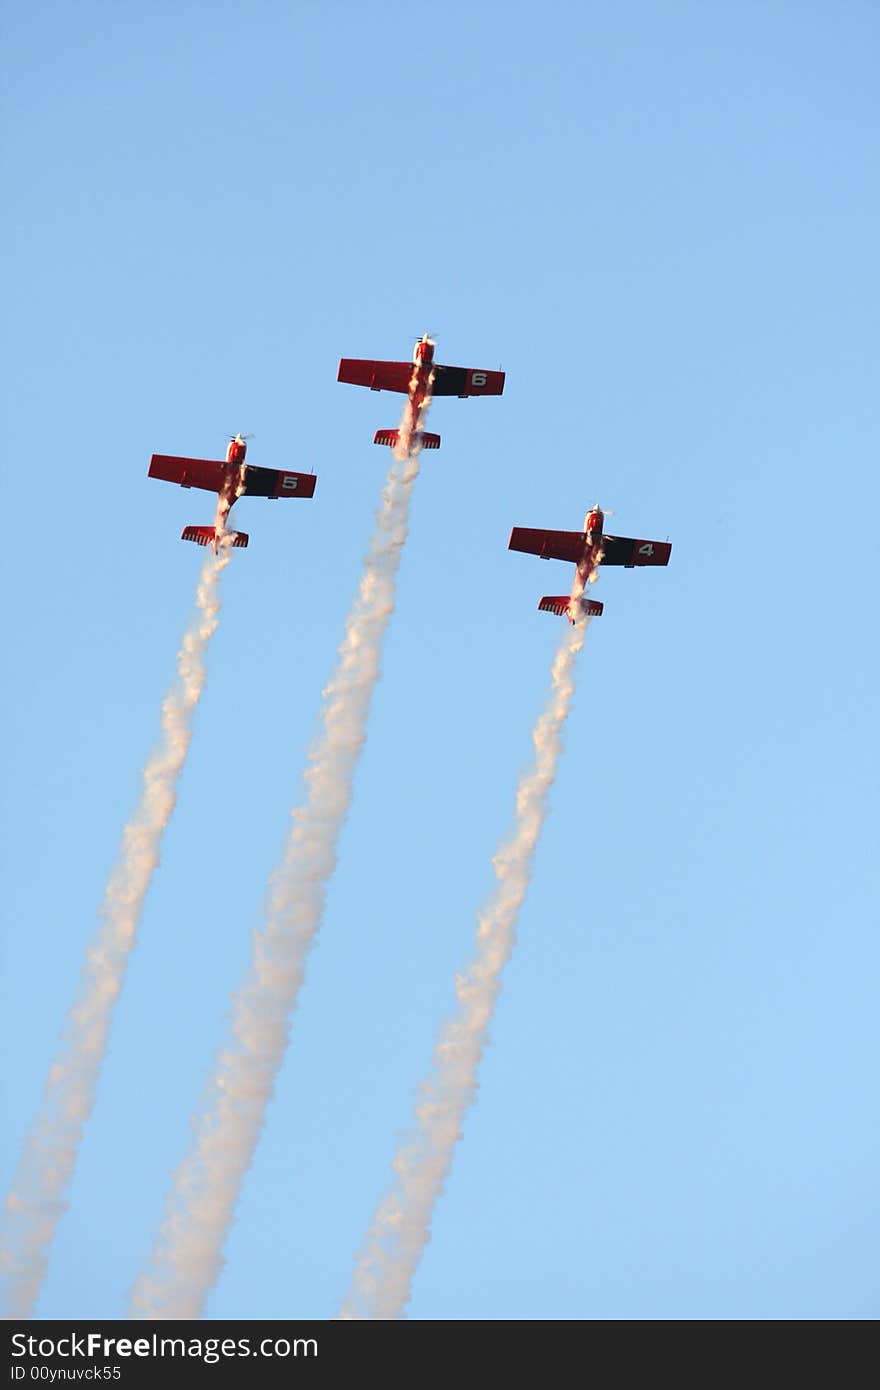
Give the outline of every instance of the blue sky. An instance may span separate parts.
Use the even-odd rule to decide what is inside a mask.
[[[511,525],[575,528],[597,498],[619,533],[674,541],[668,571],[608,571],[595,592],[606,603],[586,642],[559,776],[480,1082],[409,1310],[415,1318],[877,1317],[877,818],[875,561],[878,187],[877,10],[870,3],[445,5],[103,3],[13,5],[6,20],[6,238],[12,254],[2,358],[7,404],[4,884],[2,1185],[7,1188],[75,986],[123,823],[134,805],[203,554],[177,540],[183,523],[211,521],[212,499],[147,480],[151,451],[220,456],[230,431],[253,431],[252,462],[318,471],[315,501],[293,507],[246,501],[236,519],[252,538],[224,577],[224,610],[180,794],[113,1029],[111,1049],[39,1307],[40,1317],[119,1316],[147,1250],[257,926],[366,546],[387,458],[370,444],[375,427],[396,425],[401,402],[336,383],[338,356],[403,357],[426,328],[437,336],[439,361],[508,371],[502,400],[437,402],[430,417],[444,447],[426,458],[355,796],[283,1074],[207,1314],[218,1318],[333,1315],[471,942],[560,631],[536,599],[567,588],[569,570],[506,551]]]

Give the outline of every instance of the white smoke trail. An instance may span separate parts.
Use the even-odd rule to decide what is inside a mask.
[[[114,1010],[122,986],[147,891],[158,863],[161,839],[175,805],[177,783],[190,745],[193,714],[205,684],[205,650],[220,621],[219,577],[230,560],[230,551],[206,559],[197,587],[197,613],[184,636],[177,656],[177,681],[162,702],[161,737],[144,770],[141,801],[124,830],[118,861],[111,873],[100,909],[101,923],[87,951],[82,982],[48,1075],[42,1103],[25,1145],[13,1185],[6,1198],[3,1234],[0,1238],[0,1274],[4,1282],[3,1315],[15,1318],[30,1317],[40,1288],[58,1223],[66,1208],[65,1194],[73,1174],[84,1127],[92,1110]]]
[[[540,835],[562,745],[562,731],[574,692],[574,664],[585,638],[588,619],[567,628],[552,666],[552,692],[534,730],[535,761],[517,785],[514,830],[492,860],[498,884],[478,920],[476,952],[465,974],[456,979],[457,1009],[442,1029],[435,1048],[430,1076],[418,1089],[413,1136],[401,1145],[391,1164],[395,1175],[391,1190],[378,1207],[355,1264],[352,1281],[338,1316],[343,1319],[395,1319],[401,1317],[410,1295],[412,1281],[430,1234],[434,1207],[443,1190],[467,1110],[476,1093],[478,1071],[505,965],[514,946],[516,923],[529,885],[535,849]]]
[[[233,1037],[221,1052],[195,1124],[193,1147],[173,1176],[160,1230],[146,1267],[134,1285],[130,1309],[133,1317],[175,1319],[200,1317],[204,1301],[222,1270],[222,1249],[244,1178],[251,1164],[286,1049],[291,1018],[304,977],[307,956],[321,923],[328,882],[336,864],[336,844],[350,805],[354,770],[363,744],[371,697],[380,673],[381,647],[394,605],[397,571],[407,534],[412,489],[419,470],[418,448],[392,463],[357,595],[350,611],[335,673],[323,694],[322,731],[309,752],[305,805],[293,813],[293,826],[282,862],[271,880],[265,928],[254,933],[253,959],[244,983],[233,999]],[[413,429],[408,402],[400,426]]]

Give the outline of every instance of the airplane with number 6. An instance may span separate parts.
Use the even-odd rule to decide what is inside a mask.
[[[567,617],[572,624],[581,616],[601,616],[604,607],[603,603],[581,597],[579,592],[596,578],[600,564],[631,567],[668,565],[672,548],[669,542],[647,541],[604,534],[604,511],[597,505],[585,514],[583,532],[570,532],[513,527],[509,542],[509,549],[537,555],[541,558],[572,561],[577,567],[572,595],[541,597],[538,609]]]
[[[219,493],[214,525],[208,526],[185,526],[180,539],[214,547],[215,554],[220,546],[247,547],[249,534],[226,529],[226,521],[232,506],[241,496],[257,496],[271,498],[312,498],[316,484],[316,475],[251,466],[245,463],[247,445],[244,437],[239,433],[230,439],[224,461],[198,459],[152,454],[148,476],[189,488],[193,487]]]
[[[378,361],[366,359],[340,359],[338,381],[363,386],[376,391],[388,390],[408,395],[409,403],[406,422],[402,430],[382,429],[376,431],[373,443],[394,448],[399,444],[407,448],[438,449],[441,442],[440,435],[419,430],[420,421],[427,402],[437,396],[500,396],[504,390],[505,373],[501,371],[487,371],[445,366],[434,361],[435,341],[426,333],[415,344],[412,361]]]

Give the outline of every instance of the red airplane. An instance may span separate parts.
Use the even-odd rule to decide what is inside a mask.
[[[438,396],[456,396],[460,397],[502,395],[506,373],[444,366],[434,361],[435,342],[425,333],[415,344],[412,363],[341,358],[338,373],[338,381],[364,386],[376,391],[389,390],[409,395],[407,415],[403,429],[377,429],[373,443],[395,447],[400,443],[407,448],[436,449],[440,447],[441,436],[418,429],[428,400]]]
[[[216,553],[221,544],[237,547],[247,547],[249,538],[247,533],[227,530],[226,521],[231,508],[240,496],[258,496],[270,498],[311,498],[315,493],[316,475],[256,467],[245,463],[247,445],[243,436],[238,434],[229,440],[225,462],[152,454],[148,476],[181,485],[186,488],[194,487],[218,493],[219,500],[213,526],[185,526],[181,538],[204,546],[211,545]]]
[[[583,533],[513,527],[509,542],[509,549],[537,555],[541,558],[572,561],[578,567],[571,596],[542,596],[538,608],[567,618],[573,624],[578,616],[601,616],[603,603],[581,597],[583,588],[596,579],[599,565],[615,565],[627,567],[668,565],[672,544],[604,535],[604,513],[598,504],[585,514]]]

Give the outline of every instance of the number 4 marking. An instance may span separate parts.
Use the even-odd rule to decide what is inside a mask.
[[[643,543],[638,549],[638,554],[648,556],[653,556],[654,552],[654,547],[652,543]]]

